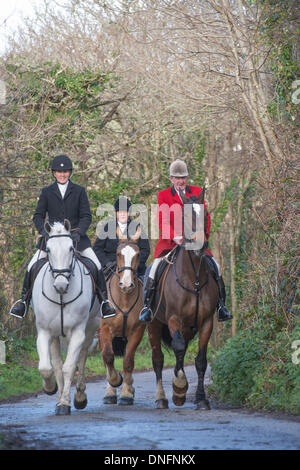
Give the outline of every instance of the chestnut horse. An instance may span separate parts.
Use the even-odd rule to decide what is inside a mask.
[[[201,217],[201,206],[204,202],[204,188],[197,199],[191,200],[181,193],[182,200],[184,204],[183,215],[183,224],[184,232],[183,243],[177,250],[172,264],[167,267],[158,284],[159,301],[157,296],[153,311],[158,310],[148,328],[149,339],[152,349],[152,362],[156,377],[157,388],[155,401],[157,408],[168,408],[168,401],[165,394],[162,382],[162,373],[164,358],[161,346],[161,341],[172,347],[176,358],[176,363],[172,382],[173,388],[173,401],[175,405],[180,406],[185,402],[188,384],[184,370],[184,357],[189,342],[198,332],[198,353],[195,359],[195,364],[198,377],[198,382],[195,399],[196,409],[209,409],[209,403],[206,399],[204,388],[204,377],[207,366],[207,347],[213,328],[213,317],[218,300],[218,289],[206,262],[205,251],[208,243],[204,239],[204,227],[198,228]],[[204,223],[207,221],[204,213]],[[187,217],[188,213],[192,217]]]
[[[139,247],[137,242],[141,235],[141,229],[139,225],[136,232],[130,239],[123,236],[118,226],[117,231],[119,242],[117,249],[117,263],[116,270],[107,282],[107,287],[109,299],[112,303],[117,313],[115,317],[105,319],[101,319],[99,331],[99,348],[102,354],[103,360],[106,367],[106,377],[108,382],[106,392],[104,399],[104,404],[113,404],[117,403],[117,394],[116,387],[118,387],[123,383],[118,402],[119,405],[132,405],[134,401],[134,393],[132,372],[134,368],[134,358],[136,350],[143,337],[145,329],[145,324],[141,323],[138,318],[143,305],[142,297],[143,285],[142,281],[137,276],[137,271],[139,260]],[[124,356],[123,364],[124,382],[121,374],[115,370],[114,363],[114,359],[115,355]]]

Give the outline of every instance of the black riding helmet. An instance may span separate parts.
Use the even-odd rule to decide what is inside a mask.
[[[130,200],[126,197],[125,196],[121,196],[115,201],[114,206],[116,212],[121,211],[119,210],[129,212],[130,208],[132,204]]]
[[[73,165],[71,159],[66,155],[58,155],[52,160],[51,169],[53,171],[63,171],[61,170],[72,171],[73,169]]]

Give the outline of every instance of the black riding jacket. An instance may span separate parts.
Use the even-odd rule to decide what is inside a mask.
[[[104,267],[111,263],[116,261],[116,253],[119,240],[115,234],[115,238],[110,238],[108,235],[116,233],[116,229],[117,223],[115,219],[101,226],[99,231],[101,234],[101,238],[97,237],[93,247],[94,251],[101,263],[102,267]],[[140,252],[139,258],[138,275],[144,275],[146,268],[146,262],[150,253],[150,246],[149,241],[142,227],[142,233],[140,239],[138,240],[138,244]],[[139,224],[129,218],[127,222],[127,232],[129,237],[135,234],[136,231]],[[103,234],[108,234],[104,239]],[[111,224],[110,228],[108,224]]]
[[[84,187],[78,185],[69,180],[68,186],[63,199],[56,181],[49,186],[43,188],[41,192],[33,218],[35,226],[39,233],[43,234],[45,220],[48,213],[48,222],[52,224],[57,221],[63,223],[65,218],[70,221],[72,229],[79,228],[80,240],[77,247],[78,252],[92,246],[86,232],[91,223],[92,219],[88,198]],[[44,249],[43,235],[38,242],[37,248]]]

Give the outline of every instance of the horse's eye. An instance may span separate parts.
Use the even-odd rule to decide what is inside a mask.
[[[72,251],[74,251],[74,247],[72,246],[71,245],[69,249],[70,253]]]

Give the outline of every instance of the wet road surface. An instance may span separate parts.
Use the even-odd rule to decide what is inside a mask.
[[[211,403],[212,409],[208,411],[196,411],[193,402],[196,385],[196,375],[194,367],[190,366],[185,368],[189,384],[186,404],[179,408],[173,405],[171,398],[172,393],[171,386],[172,369],[165,369],[163,377],[165,389],[169,402],[169,410],[156,410],[154,405],[155,389],[155,376],[153,371],[134,373],[135,401],[134,406],[103,405],[102,399],[105,393],[106,381],[102,379],[87,384],[88,405],[85,410],[77,410],[72,406],[71,416],[54,416],[56,397],[42,394],[14,403],[0,405],[0,431],[9,435],[8,444],[10,449],[19,448],[27,449],[90,450],[202,450],[225,450],[229,449],[240,450],[293,450],[300,449],[300,417],[290,417],[239,409],[232,409],[218,406]]]

